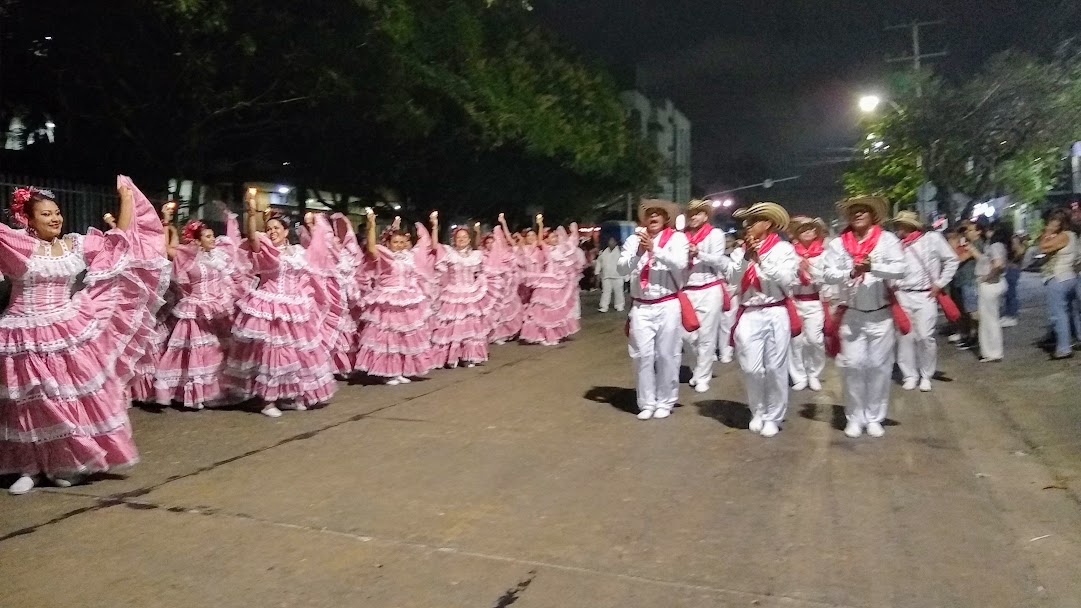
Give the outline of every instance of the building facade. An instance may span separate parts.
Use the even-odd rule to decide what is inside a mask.
[[[682,204],[687,203],[691,198],[691,123],[675,106],[670,99],[652,100],[636,90],[620,93],[631,126],[646,140],[654,146],[664,161],[656,192],[648,194]]]

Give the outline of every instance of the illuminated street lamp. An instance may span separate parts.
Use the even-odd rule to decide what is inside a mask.
[[[882,101],[881,96],[870,94],[861,96],[858,103],[860,111],[864,113],[871,113],[877,110]]]

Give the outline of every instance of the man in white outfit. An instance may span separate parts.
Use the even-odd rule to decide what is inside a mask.
[[[936,326],[939,309],[938,298],[953,278],[959,265],[959,257],[943,236],[935,231],[926,231],[917,214],[910,211],[901,211],[893,220],[895,231],[901,240],[906,266],[905,276],[897,283],[897,298],[911,321],[911,331],[905,335],[897,334],[897,362],[902,374],[904,391],[918,388],[926,393],[932,389],[931,380],[937,368]]]
[[[604,313],[608,312],[610,304],[614,301],[615,310],[621,312],[625,309],[624,286],[627,279],[619,274],[618,263],[621,252],[617,239],[609,236],[607,247],[601,251],[595,262],[595,274],[601,280],[602,292],[599,307],[599,312]]]
[[[792,338],[790,349],[789,374],[793,383],[792,390],[799,391],[809,388],[813,391],[821,391],[820,376],[825,366],[826,356],[823,330],[826,312],[822,295],[822,279],[824,244],[827,228],[823,219],[804,216],[794,217],[789,229],[795,250],[801,261],[797,280],[791,291],[793,299],[802,322],[802,333]]]
[[[686,233],[689,244],[690,264],[684,290],[695,310],[700,326],[696,332],[683,332],[684,349],[693,354],[692,377],[689,384],[699,393],[708,392],[716,356],[718,329],[725,298],[724,276],[730,262],[725,252],[725,237],[722,231],[713,227],[710,222],[712,204],[701,199],[689,202],[687,214],[689,218]]]
[[[629,315],[629,354],[635,366],[638,418],[643,420],[668,418],[678,399],[682,327],[681,308],[677,293],[689,261],[688,242],[683,233],[669,227],[676,214],[676,206],[668,201],[646,200],[639,205],[639,221],[644,226],[624,243],[618,263],[619,274],[629,277],[632,305]]]
[[[735,211],[734,217],[745,220],[746,234],[744,247],[733,252],[734,279],[740,290],[740,308],[733,331],[736,354],[743,372],[752,418],[749,429],[766,437],[775,437],[786,414],[788,402],[788,359],[792,328],[792,319],[789,308],[788,291],[796,280],[799,262],[792,245],[780,238],[778,232],[787,228],[789,221],[788,213],[779,205],[766,202]]]
[[[880,224],[886,217],[889,206],[885,199],[878,197],[856,197],[837,203],[840,214],[848,219],[849,226],[841,235],[830,242],[825,253],[824,282],[840,286],[839,334],[840,348],[836,363],[842,372],[847,423],[844,433],[851,438],[859,437],[865,430],[871,437],[881,437],[884,433],[883,423],[886,419],[894,358],[895,332],[890,282],[904,277],[905,265],[900,242],[893,234],[882,230]]]
[[[732,334],[732,330],[739,307],[739,294],[735,283],[732,278],[734,267],[730,262],[724,277],[727,283],[721,286],[728,292],[731,307],[726,311],[722,311],[718,326],[718,359],[722,364],[733,363],[735,350],[730,340]],[[730,261],[734,250],[742,246],[739,241],[726,239],[726,254]]]

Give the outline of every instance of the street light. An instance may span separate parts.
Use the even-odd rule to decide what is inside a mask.
[[[864,113],[871,113],[877,110],[882,101],[881,97],[873,94],[861,96],[858,103],[860,111]]]
[[[734,204],[734,200],[729,198],[730,199],[725,199],[722,204],[723,207],[728,208],[732,207]]]

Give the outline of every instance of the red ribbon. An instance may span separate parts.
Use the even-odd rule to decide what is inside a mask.
[[[923,233],[919,231],[914,231],[905,236],[902,240],[902,246],[906,248],[922,236],[923,236]]]
[[[761,291],[762,287],[761,282],[758,276],[756,263],[752,263],[748,268],[744,274],[741,281],[741,293],[746,293],[749,288],[753,285],[757,290]],[[770,233],[762,242],[758,248],[759,260],[763,256],[778,243],[780,239],[777,233]],[[747,250],[747,246],[745,243],[744,247],[745,253]]]
[[[643,290],[647,287],[649,280],[650,269],[653,259],[653,252],[651,249],[647,255],[647,261],[640,275],[640,284]],[[673,234],[672,228],[666,228],[662,231],[658,247],[664,248]],[[652,238],[647,234],[643,234],[638,238]]]
[[[798,241],[794,243],[794,247],[797,254],[804,260],[819,256],[824,253],[823,243],[821,239],[815,239],[809,247],[803,245],[803,243]],[[801,285],[810,285],[812,281],[808,273],[801,267],[799,271],[799,276]]]

